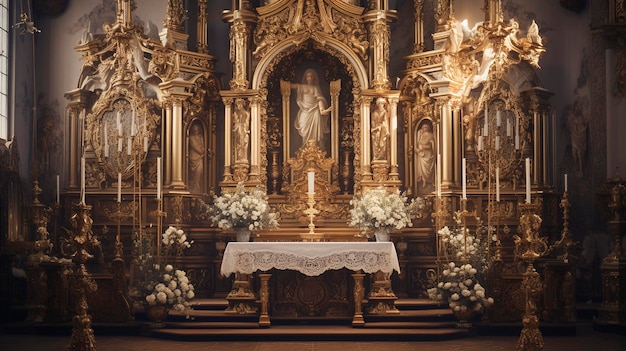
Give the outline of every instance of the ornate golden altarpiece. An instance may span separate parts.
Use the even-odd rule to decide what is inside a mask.
[[[461,191],[461,159],[467,159],[468,208],[488,222],[503,229],[499,270],[492,282],[497,304],[490,317],[495,320],[520,319],[520,273],[512,259],[513,235],[519,220],[525,158],[532,158],[532,196],[542,199],[542,212],[558,209],[558,196],[550,195],[555,176],[552,166],[550,139],[554,126],[548,100],[551,94],[540,87],[534,72],[544,48],[535,23],[523,35],[516,20],[505,21],[498,0],[486,1],[485,20],[471,29],[454,18],[452,1],[439,1],[432,13],[425,13],[423,1],[415,0],[413,52],[406,57],[406,68],[396,83],[389,78],[391,25],[399,16],[384,0],[267,0],[257,7],[247,0],[236,0],[221,16],[229,26],[231,75],[227,88],[221,86],[214,70],[214,57],[208,54],[206,0],[198,2],[196,51],[190,51],[183,25],[187,15],[181,0],[168,1],[167,15],[160,42],[145,36],[140,25],[132,21],[131,2],[119,0],[117,21],[105,28],[106,34],[91,37],[76,48],[84,57],[78,88],[67,93],[68,177],[62,208],[68,209],[84,195],[93,207],[94,232],[101,233],[104,258],[120,255],[130,263],[132,242],[137,235],[158,235],[163,228],[151,224],[171,223],[185,229],[196,243],[181,261],[201,296],[224,296],[231,288],[231,281],[219,277],[217,271],[225,243],[233,236],[209,227],[201,199],[217,191],[232,191],[239,182],[267,189],[272,206],[281,214],[279,230],[260,233],[254,240],[299,240],[307,225],[307,172],[315,172],[315,223],[324,240],[366,240],[347,224],[351,198],[365,189],[382,186],[432,198],[437,184],[444,200],[417,224],[393,236],[400,258],[402,275],[393,277],[393,289],[400,295],[423,296],[436,279],[438,251],[436,229],[446,223],[446,215],[458,208]],[[307,71],[316,76],[317,98],[328,110],[320,118],[319,140],[313,145],[301,135],[299,86],[307,85]],[[428,123],[433,135],[432,153],[439,155],[440,176],[419,173],[418,130]],[[424,21],[434,21],[433,48],[426,51]],[[558,223],[544,223],[547,235],[554,239]],[[494,201],[496,167],[502,201]],[[85,178],[79,170],[84,157]],[[156,167],[162,159],[162,175]],[[552,212],[544,218],[559,218]]]

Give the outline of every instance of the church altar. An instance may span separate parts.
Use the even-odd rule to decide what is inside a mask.
[[[332,270],[347,269],[353,271],[352,275],[354,286],[354,310],[352,318],[352,326],[364,326],[362,305],[365,293],[363,281],[366,274],[383,275],[388,279],[393,271],[400,272],[399,263],[394,244],[390,242],[230,242],[225,249],[220,272],[224,276],[236,275],[233,289],[227,298],[232,305],[232,300],[238,300],[241,305],[246,303],[241,301],[247,298],[247,304],[256,303],[256,294],[249,291],[252,287],[247,281],[256,271],[260,280],[259,297],[261,304],[259,319],[259,326],[270,326],[269,312],[270,290],[268,282],[272,274],[268,273],[271,269],[297,271],[309,277],[318,276]],[[396,298],[389,285],[384,304],[393,303]],[[238,312],[244,311],[257,313],[255,309],[249,307],[239,308]],[[306,290],[310,291],[316,287],[309,285]],[[395,306],[391,308],[384,310],[395,310]],[[369,300],[377,300],[374,296]],[[389,297],[394,298],[389,301]]]

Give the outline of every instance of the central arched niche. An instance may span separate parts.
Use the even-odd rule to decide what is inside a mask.
[[[302,140],[294,126],[294,122],[298,109],[295,90],[291,91],[290,98],[289,111],[283,111],[283,96],[281,92],[281,80],[293,83],[302,83],[303,75],[307,69],[312,68],[318,72],[320,87],[326,99],[330,104],[329,82],[339,80],[341,86],[338,99],[337,114],[330,117],[338,120],[338,129],[335,134],[336,141],[329,137],[334,133],[328,133],[324,145],[328,157],[332,157],[331,149],[337,148],[338,158],[335,162],[332,181],[336,182],[342,193],[352,193],[354,171],[351,164],[354,157],[354,127],[355,75],[346,60],[337,55],[331,54],[310,44],[297,47],[292,47],[292,51],[276,58],[270,69],[266,81],[267,149],[267,159],[268,189],[274,193],[279,193],[284,178],[283,169],[285,161],[290,157],[294,157],[302,145]],[[338,172],[338,165],[350,165],[350,172]],[[286,139],[284,133],[290,133],[290,137]],[[276,175],[278,167],[280,175]]]

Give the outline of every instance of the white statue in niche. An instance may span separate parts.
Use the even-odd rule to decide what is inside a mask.
[[[429,189],[433,186],[434,181],[435,151],[435,140],[432,128],[432,124],[428,121],[424,121],[417,132],[416,149],[415,147],[416,157],[415,167],[416,175],[416,179],[421,185],[424,190]]]
[[[299,108],[297,115],[294,122],[294,126],[302,138],[302,142],[301,146],[305,146],[308,140],[314,140],[321,149],[324,150],[323,140],[325,134],[329,133],[330,129],[328,116],[332,110],[332,106],[328,106],[327,100],[323,95],[320,86],[319,75],[315,69],[309,68],[304,72],[301,84],[292,83],[290,88],[297,89],[297,94],[296,101]]]

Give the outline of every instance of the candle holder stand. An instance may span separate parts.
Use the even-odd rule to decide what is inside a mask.
[[[303,241],[321,241],[323,235],[319,233],[316,233],[315,228],[314,220],[316,216],[319,212],[315,207],[316,202],[315,199],[315,192],[307,192],[307,202],[308,208],[303,211],[309,218],[308,230],[309,229],[308,233],[302,235]]]
[[[91,325],[91,317],[88,312],[87,294],[95,292],[98,288],[96,283],[87,271],[85,264],[93,255],[89,252],[96,243],[92,230],[92,225],[93,221],[90,215],[91,207],[81,202],[74,206],[74,212],[70,219],[73,228],[71,241],[74,251],[72,259],[75,265],[73,274],[70,274],[70,278],[73,294],[76,298],[75,309],[74,307],[75,314],[72,319],[72,332],[70,344],[67,350],[76,350],[85,351],[96,350],[95,339],[93,329]]]
[[[542,335],[539,326],[539,320],[536,300],[543,293],[543,285],[539,274],[534,267],[534,261],[544,255],[548,252],[548,245],[545,237],[539,237],[539,231],[542,221],[541,217],[537,213],[540,207],[539,203],[525,203],[519,205],[521,213],[520,222],[520,236],[514,235],[515,249],[514,251],[516,258],[526,262],[526,270],[523,274],[523,279],[521,285],[521,289],[524,293],[525,297],[525,307],[524,314],[522,318],[523,327],[518,342],[517,350],[527,351],[526,350],[536,351],[543,350],[544,344]]]

